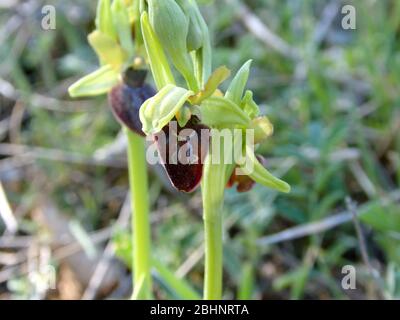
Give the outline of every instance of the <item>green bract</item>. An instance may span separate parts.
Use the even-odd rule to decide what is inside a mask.
[[[160,43],[149,22],[148,16],[147,12],[143,12],[141,16],[141,25],[143,34],[143,38],[145,45],[149,61],[150,66],[153,76],[155,82],[158,89],[160,89],[169,84],[176,84],[163,49]]]

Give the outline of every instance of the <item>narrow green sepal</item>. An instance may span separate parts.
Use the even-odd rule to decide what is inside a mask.
[[[288,193],[290,192],[290,185],[274,176],[259,162],[254,153],[254,151],[251,147],[247,146],[246,149],[246,164],[239,169],[241,174],[244,174],[249,176],[256,182],[270,188],[277,190],[281,192]]]
[[[204,100],[208,98],[213,95],[218,88],[220,84],[226,80],[230,75],[230,71],[227,67],[223,66],[220,66],[222,67],[217,68],[210,77],[205,85],[204,89],[199,92],[194,96],[190,98],[190,101],[194,104],[199,104]]]
[[[244,91],[245,88],[247,83],[250,71],[250,67],[253,60],[249,60],[241,67],[232,81],[227,91],[225,96],[232,101],[237,104],[240,105]]]
[[[97,70],[81,79],[69,87],[68,91],[71,97],[95,96],[97,95],[106,94],[112,87],[118,83],[119,73],[114,70],[112,66],[106,65]]]

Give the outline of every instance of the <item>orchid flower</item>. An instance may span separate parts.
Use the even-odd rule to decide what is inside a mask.
[[[222,295],[222,210],[225,187],[237,183],[239,191],[248,190],[253,181],[282,192],[290,192],[290,186],[285,182],[273,176],[260,162],[254,152],[255,146],[263,141],[273,133],[273,127],[267,117],[260,116],[259,108],[253,98],[253,93],[245,89],[249,75],[251,61],[246,62],[232,80],[225,94],[219,89],[220,84],[229,77],[230,71],[225,67],[217,68],[211,75],[212,55],[207,25],[202,17],[195,0],[142,0],[141,5],[141,26],[149,63],[158,91],[156,95],[144,102],[140,109],[140,117],[143,132],[154,139],[160,151],[168,149],[164,142],[158,138],[167,132],[171,135],[180,135],[186,128],[197,134],[200,129],[207,128],[210,132],[210,140],[205,153],[204,146],[198,151],[197,158],[201,160],[206,152],[204,162],[189,163],[185,164],[171,163],[171,155],[169,151],[160,157],[172,184],[180,191],[191,192],[201,183],[203,203],[203,215],[205,231],[205,266],[204,299],[220,299]],[[248,161],[244,164],[240,162],[225,163],[223,158],[219,163],[212,162],[215,155],[225,157],[227,145],[229,154],[236,152],[235,145]],[[213,130],[228,130],[239,134],[232,134],[229,143],[225,142],[215,147],[216,138],[212,135]],[[177,85],[174,75],[171,69],[170,61],[187,85]],[[254,134],[253,144],[242,143],[241,139],[249,130]],[[178,128],[170,133],[170,128],[175,119],[178,123]]]
[[[79,80],[69,88],[70,97],[94,96],[108,93],[109,105],[116,119],[123,127],[128,139],[128,148],[127,152],[131,202],[133,216],[132,220],[133,238],[133,259],[132,264],[134,273],[133,280],[134,291],[132,298],[148,299],[152,298],[151,272],[149,206],[147,167],[145,159],[145,144],[139,118],[139,109],[143,102],[155,94],[155,90],[145,82],[147,72],[143,56],[145,52],[141,39],[140,20],[140,2],[135,0],[112,0],[99,0],[97,9],[96,28],[88,37],[88,41],[99,58],[100,67],[95,71]],[[135,35],[135,42],[132,40]]]

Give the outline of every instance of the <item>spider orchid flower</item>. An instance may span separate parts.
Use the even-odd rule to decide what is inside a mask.
[[[220,67],[212,74],[202,90],[196,93],[188,89],[169,84],[164,87],[153,97],[144,102],[140,110],[140,119],[143,125],[142,129],[145,134],[156,136],[161,132],[166,132],[170,122],[175,119],[179,122],[179,130],[192,128],[198,133],[199,128],[210,128],[218,130],[240,130],[244,133],[248,130],[252,130],[254,134],[254,144],[260,143],[272,134],[272,125],[267,117],[259,117],[259,108],[254,101],[252,92],[248,91],[243,95],[249,72],[251,61],[248,61],[237,73],[224,97],[218,87],[230,74],[229,70],[224,67]],[[170,165],[168,159],[163,159],[163,164],[173,185],[180,190],[188,192],[193,191],[200,182],[199,173],[202,163],[191,164],[179,167],[179,164]],[[270,174],[253,153],[254,146],[243,145],[242,151],[251,163],[254,170],[250,171],[240,164],[239,166],[243,173],[253,180],[266,186],[287,193],[290,189],[287,184]],[[232,172],[238,164],[226,166],[228,179],[232,176]],[[182,188],[182,182],[185,176],[191,183]],[[200,124],[193,125],[193,119]],[[236,173],[232,178],[237,177]]]
[[[133,27],[139,19],[139,1],[132,2],[121,0],[114,0],[111,5],[111,0],[101,0],[98,5],[96,21],[96,29],[88,35],[88,42],[96,53],[99,59],[100,65],[98,69],[74,83],[69,89],[70,97],[94,96],[108,94],[110,107],[117,121],[137,134],[144,136],[139,118],[139,109],[143,102],[154,95],[155,91],[150,85],[145,83],[147,71],[142,69],[144,62],[140,55],[140,41],[133,42]]]

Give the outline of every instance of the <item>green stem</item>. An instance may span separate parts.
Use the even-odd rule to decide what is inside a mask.
[[[205,231],[205,264],[204,287],[204,300],[220,300],[222,297],[222,282],[223,260],[223,244],[222,215],[224,192],[226,179],[225,178],[225,165],[215,165],[211,163],[211,153],[207,158],[204,168],[202,186],[203,208],[203,215]]]
[[[147,177],[147,168],[145,156],[145,142],[143,138],[129,130],[125,129],[128,139],[128,163],[132,214],[133,268],[134,274],[133,279],[134,289],[133,298],[138,299],[151,299],[152,295],[151,290],[151,277],[150,270],[151,266],[150,251],[151,242],[150,235],[149,208],[148,182]]]
[[[222,230],[222,218],[220,214],[214,219],[207,218],[207,216],[214,213],[205,212],[204,224],[205,230],[205,268],[204,291],[204,300],[220,300],[222,296],[222,261],[223,253]]]

